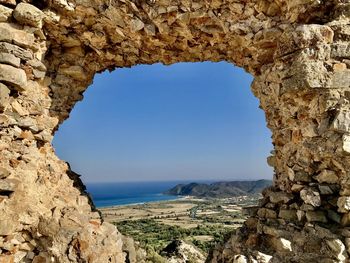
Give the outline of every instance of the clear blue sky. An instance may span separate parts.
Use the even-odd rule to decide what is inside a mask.
[[[272,148],[270,131],[266,127],[264,113],[258,107],[259,103],[250,90],[252,77],[241,69],[227,63],[181,63],[170,66],[164,66],[160,64],[137,66],[96,75],[93,85],[84,93],[84,100],[76,105],[67,121],[61,126],[54,139],[54,144],[57,154],[64,160],[70,162],[73,170],[82,175],[83,182],[134,181],[144,181],[159,180],[163,181],[190,180],[239,180],[265,178],[272,179],[272,170],[266,165],[266,158]]]

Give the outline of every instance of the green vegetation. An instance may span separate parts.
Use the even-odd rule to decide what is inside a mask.
[[[205,224],[199,225],[195,228],[185,229],[178,226],[171,226],[159,223],[153,219],[140,219],[142,220],[126,221],[115,223],[122,234],[130,236],[141,243],[139,244],[148,251],[153,251],[160,253],[163,248],[174,239],[180,239],[190,241],[196,246],[205,252],[208,253],[210,249],[214,247],[218,243],[223,242],[228,233],[233,230],[222,225],[209,225]],[[199,240],[193,237],[197,236],[210,236],[213,238],[207,241]]]
[[[222,199],[220,198],[186,198],[177,200],[108,208],[102,209],[104,217],[108,222],[114,223],[123,234],[131,237],[140,243],[140,247],[146,250],[147,254],[147,262],[152,263],[166,263],[169,254],[162,252],[173,240],[182,240],[192,244],[203,252],[203,254],[208,253],[216,244],[224,242],[228,236],[246,220],[246,215],[242,213],[242,208],[256,205],[261,196],[256,194],[252,195],[240,196]]]

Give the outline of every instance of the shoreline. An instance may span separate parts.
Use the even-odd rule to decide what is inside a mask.
[[[148,204],[160,203],[176,201],[187,200],[194,198],[190,196],[176,196],[177,198],[170,199],[166,200],[160,200],[141,202],[133,203],[116,205],[104,206],[96,206],[96,207],[98,210],[109,209],[125,207],[130,206],[136,206]]]

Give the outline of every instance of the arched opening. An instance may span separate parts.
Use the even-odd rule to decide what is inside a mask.
[[[63,124],[55,136],[54,144],[57,152],[61,158],[70,162],[72,169],[82,175],[85,182],[180,181],[198,181],[205,180],[214,181],[271,179],[272,172],[266,163],[266,158],[271,150],[270,133],[266,127],[264,113],[258,109],[259,103],[250,91],[251,77],[242,70],[227,63],[207,63],[197,63],[177,64],[170,66],[157,65],[135,67],[131,69],[119,69],[112,73],[106,73],[96,76],[94,82],[84,95],[84,102],[77,105],[71,114],[70,119]]]
[[[139,241],[142,249],[147,249],[148,259],[154,259],[155,255],[160,258],[161,251],[169,244],[177,239],[185,240],[206,257],[211,249],[226,236],[241,224],[245,218],[239,209],[254,204],[258,199],[255,192],[248,193],[237,186],[222,186],[219,195],[213,197],[209,191],[202,196],[193,196],[189,199],[174,202],[148,203],[152,201],[173,200],[175,196],[161,194],[180,184],[197,183],[195,184],[272,179],[272,171],[265,161],[272,148],[270,140],[271,135],[266,126],[264,112],[258,109],[259,103],[249,89],[253,78],[241,69],[225,62],[217,63],[206,62],[204,63],[183,63],[166,66],[159,64],[134,67],[130,69],[118,69],[111,73],[105,72],[96,76],[93,83],[84,94],[84,101],[76,105],[67,121],[63,124],[55,135],[54,146],[59,157],[70,162],[71,169],[80,175],[98,208],[109,207],[101,210],[105,220],[116,225],[124,235],[129,235]],[[150,230],[155,233],[168,233],[163,236],[157,234],[158,242],[151,242]],[[239,202],[237,197],[247,195],[249,200]],[[111,206],[132,204],[121,209]],[[196,210],[205,211],[198,214],[191,212]],[[146,206],[138,206],[137,203],[146,203]],[[167,207],[162,210],[158,206]]]

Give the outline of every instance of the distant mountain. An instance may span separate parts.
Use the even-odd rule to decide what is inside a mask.
[[[248,195],[261,193],[263,189],[272,185],[272,180],[257,180],[255,181],[237,181],[223,182],[219,182],[208,184],[199,183],[179,184],[165,192],[163,194],[172,195],[177,195],[203,197],[221,198],[225,198],[244,195]]]

